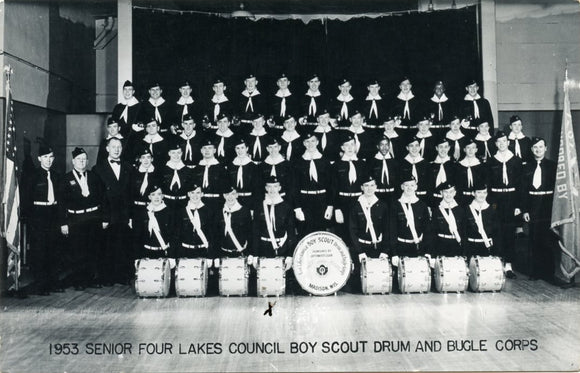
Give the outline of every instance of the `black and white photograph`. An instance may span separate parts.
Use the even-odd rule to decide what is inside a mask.
[[[580,139],[580,1],[569,0],[0,0],[0,372],[301,372],[580,371],[580,151],[575,139]]]

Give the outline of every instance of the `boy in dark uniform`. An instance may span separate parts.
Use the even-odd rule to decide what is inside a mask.
[[[367,160],[367,169],[369,173],[375,181],[376,185],[376,196],[390,208],[395,200],[395,196],[399,192],[395,193],[395,185],[401,185],[398,183],[399,169],[399,163],[391,157],[390,148],[391,144],[389,138],[384,135],[377,140],[377,152],[374,157]]]
[[[363,119],[362,115],[358,110],[354,110],[351,114],[350,121],[351,125],[343,131],[354,139],[355,145],[355,153],[361,160],[365,160],[373,156],[373,138],[376,134],[370,132],[366,130],[363,126]]]
[[[247,128],[251,127],[252,123],[255,119],[256,114],[263,113],[266,108],[263,95],[257,90],[258,80],[254,75],[250,74],[244,80],[245,89],[241,93],[239,99],[238,109],[237,113],[239,114],[240,120],[243,126]]]
[[[295,119],[292,115],[288,115],[282,119],[284,119],[283,126],[285,130],[282,133],[280,137],[281,153],[291,164],[303,153],[304,149],[302,145],[301,135],[296,129],[297,124]],[[306,129],[303,129],[302,132],[310,132]]]
[[[464,158],[457,163],[455,181],[458,195],[456,199],[460,205],[468,205],[473,199],[473,187],[476,185],[487,184],[487,170],[484,165],[476,155],[478,148],[476,142],[472,139],[468,139],[463,149],[465,154]]]
[[[309,125],[311,126],[316,125],[316,119],[320,111],[328,106],[328,98],[320,92],[319,88],[321,83],[317,74],[312,74],[306,82],[309,88],[302,99],[301,99],[299,112],[300,118],[298,121],[301,125]]]
[[[432,231],[434,240],[433,245],[429,250],[429,254],[434,257],[439,256],[458,256],[463,255],[463,250],[462,246],[465,240],[465,209],[457,204],[455,200],[456,190],[454,184],[450,182],[444,182],[438,188],[438,192],[443,196],[437,207],[433,208]]]
[[[118,104],[113,108],[112,115],[113,120],[117,122],[120,126],[120,133],[125,137],[129,137],[130,133],[134,132],[133,126],[139,121],[140,115],[141,105],[138,100],[134,96],[135,91],[131,81],[126,80],[123,85],[122,92],[123,96]],[[142,130],[141,128],[137,127],[138,132]]]
[[[132,278],[133,270],[132,266],[133,254],[128,239],[131,234],[129,224],[132,202],[130,188],[130,181],[132,166],[128,163],[121,160],[123,149],[122,141],[117,138],[110,138],[107,142],[106,150],[109,156],[104,161],[93,167],[93,171],[103,183],[105,188],[105,197],[110,208],[110,223],[104,234],[104,253],[99,259],[101,280],[104,285],[111,286],[115,283],[126,284]]]
[[[418,116],[418,100],[412,92],[412,85],[410,79],[405,76],[401,81],[399,86],[400,90],[399,94],[396,97],[393,102],[391,114],[395,116],[399,116],[401,119],[399,126],[403,131],[402,136],[410,136],[414,131]]]
[[[489,159],[496,153],[497,149],[494,142],[493,138],[490,134],[490,130],[489,123],[485,122],[481,122],[477,127],[477,134],[474,139],[477,145],[477,156],[484,164]]]
[[[277,82],[278,89],[272,100],[270,115],[268,122],[269,127],[274,129],[274,133],[281,133],[283,130],[283,118],[289,115],[294,115],[298,110],[296,99],[289,89],[290,81],[285,74],[281,74],[278,79]]]
[[[428,113],[434,113],[433,120],[433,124],[431,128],[435,136],[444,136],[447,131],[449,121],[453,111],[453,105],[445,93],[445,84],[441,81],[437,81],[434,86],[433,91],[433,95],[427,103],[426,107]]]
[[[520,214],[519,204],[520,200],[519,195],[522,167],[521,160],[512,153],[508,148],[508,142],[507,135],[500,131],[496,134],[495,143],[498,149],[496,153],[486,164],[488,172],[488,180],[491,191],[490,196],[490,202],[496,206],[498,218],[502,228],[501,237],[498,237],[498,245],[504,250],[503,256],[506,262],[506,276],[511,279],[517,278],[511,267],[511,263],[515,258],[515,238],[516,216]]]
[[[191,84],[186,79],[179,88],[180,96],[178,100],[175,105],[174,122],[175,127],[173,130],[174,133],[178,133],[182,131],[180,131],[179,124],[184,122],[184,116],[189,114],[189,118],[195,121],[200,121],[201,119],[200,105],[191,97],[192,89]]]
[[[330,115],[327,110],[324,109],[319,115],[317,119],[318,125],[314,128],[313,133],[318,138],[318,149],[325,158],[331,162],[335,161],[339,158],[340,144],[340,138],[341,136],[340,131],[335,130],[330,123]]]
[[[259,165],[261,177],[262,181],[271,176],[277,177],[281,184],[282,188],[280,194],[283,198],[291,204],[293,200],[294,188],[294,172],[293,168],[290,164],[280,153],[281,147],[278,140],[272,136],[268,136],[265,140],[266,148],[268,155],[265,159],[264,162]]]
[[[469,124],[466,128],[466,135],[472,138],[475,136],[477,127],[481,122],[487,122],[492,130],[491,134],[493,135],[494,121],[489,101],[478,94],[479,86],[475,80],[470,80],[465,87],[467,94],[465,95],[462,107],[463,118],[469,118]]]
[[[252,217],[249,208],[242,206],[237,200],[237,191],[235,187],[224,190],[223,197],[225,200],[223,207],[217,217],[217,227],[215,239],[215,250],[213,256],[215,258],[214,265],[219,268],[219,258],[226,257],[248,257],[249,263],[253,257],[252,235],[253,231]]]
[[[170,104],[161,96],[163,91],[159,83],[156,82],[149,85],[148,90],[150,98],[142,104],[141,115],[141,121],[145,121],[154,118],[159,125],[159,133],[164,134],[168,133],[172,128],[174,120],[173,116],[174,114],[170,107]]]
[[[374,127],[381,124],[381,119],[388,115],[387,110],[387,106],[385,102],[379,94],[380,88],[379,82],[375,80],[370,82],[367,86],[368,94],[363,102],[361,106],[361,114],[365,116],[367,125]]]
[[[236,136],[235,149],[237,155],[227,167],[228,181],[230,185],[235,185],[238,192],[238,199],[241,204],[253,211],[256,209],[259,198],[258,193],[259,186],[261,183],[261,174],[257,166],[248,155],[248,146],[246,140],[240,136]]]
[[[427,189],[430,195],[431,200],[430,205],[432,207],[438,206],[442,198],[442,197],[438,189],[441,184],[448,182],[454,183],[456,170],[456,165],[448,155],[450,147],[449,140],[442,136],[436,143],[437,156],[434,161],[430,162],[427,169],[427,174],[428,184]]]
[[[406,151],[405,144],[406,139],[404,139],[399,135],[395,129],[398,124],[399,120],[397,117],[389,116],[385,116],[383,122],[384,130],[381,135],[387,137],[390,141],[389,153],[393,159],[402,159],[406,155]]]
[[[428,184],[427,175],[427,170],[428,164],[420,154],[420,139],[413,137],[406,141],[407,143],[406,147],[407,151],[407,155],[399,161],[401,166],[401,172],[404,174],[409,174],[413,176],[417,185],[417,189],[414,193],[426,203],[428,200],[428,195],[427,188]]]
[[[213,135],[217,150],[216,157],[220,162],[226,164],[230,162],[235,157],[235,153],[233,144],[233,140],[234,132],[230,128],[230,118],[227,114],[221,113],[217,116],[217,129]]]
[[[158,133],[159,129],[159,125],[155,119],[152,118],[146,122],[145,128],[146,134],[134,147],[133,153],[140,152],[144,146],[148,147],[154,159],[154,163],[157,168],[161,168],[168,160],[168,152],[169,144],[165,137],[162,136]],[[133,158],[137,158],[134,154]]]
[[[247,117],[252,118],[251,122],[251,130],[247,136],[249,151],[252,161],[258,164],[262,162],[266,158],[268,154],[266,150],[266,137],[268,133],[265,127],[266,122],[264,116],[259,113],[253,115]]]
[[[342,79],[338,86],[339,92],[340,92],[336,99],[332,100],[331,109],[332,116],[337,119],[337,123],[338,127],[347,127],[351,124],[349,123],[350,113],[357,107],[357,103],[353,96],[349,93],[352,87],[350,81],[347,79]]]
[[[29,242],[30,242],[30,266],[35,282],[35,293],[39,295],[49,295],[49,291],[63,291],[58,278],[62,254],[61,250],[60,233],[58,222],[58,208],[59,198],[57,191],[62,176],[51,169],[54,161],[54,151],[47,145],[41,142],[38,152],[38,160],[41,166],[34,169],[30,175],[24,175],[22,179],[21,218],[27,221]]]
[[[305,135],[303,142],[305,149],[304,154],[295,162],[295,211],[298,222],[298,230],[300,238],[309,233],[320,230],[327,230],[333,212],[331,188],[331,169],[330,162],[317,150],[318,142],[318,138],[312,133]]]
[[[214,212],[205,205],[202,200],[203,194],[201,186],[191,183],[186,188],[188,197],[188,201],[186,206],[181,211],[179,223],[179,247],[177,255],[178,258],[209,258],[213,248],[216,223]]]
[[[142,240],[143,244],[140,257],[153,259],[174,257],[174,248],[170,247],[173,240],[175,222],[173,219],[174,215],[164,203],[162,188],[157,185],[151,184],[148,188],[147,192],[149,201],[147,208],[147,213],[143,222],[139,223],[145,228],[141,230],[144,235]]]
[[[445,136],[449,141],[450,148],[451,152],[450,154],[454,162],[458,162],[462,157],[462,150],[468,138],[461,130],[461,119],[454,115],[449,123],[450,130],[445,133]]]
[[[183,152],[183,163],[189,168],[194,168],[201,159],[201,154],[199,151],[202,141],[202,134],[195,130],[196,124],[191,114],[183,115],[181,124],[183,131],[177,136],[176,136],[174,141],[180,146]]]
[[[511,131],[508,136],[509,144],[508,148],[514,155],[522,160],[522,165],[525,166],[528,161],[532,160],[531,143],[531,139],[525,135],[522,131],[522,122],[519,116],[515,115],[510,117],[510,127]]]
[[[501,255],[501,242],[500,238],[501,232],[501,224],[497,216],[494,208],[488,204],[487,200],[488,190],[487,185],[482,184],[474,186],[474,199],[466,208],[466,228],[465,253],[468,258],[476,255],[483,256],[487,256],[492,255],[496,256]]]
[[[205,139],[202,143],[201,150],[202,158],[197,167],[193,171],[194,182],[199,185],[201,185],[204,195],[204,203],[213,210],[222,208],[221,194],[223,190],[223,184],[227,177],[224,165],[219,162],[215,157],[216,151],[215,143],[210,139]]]
[[[211,123],[213,123],[212,128],[217,128],[217,122],[224,116],[230,118],[233,113],[233,105],[225,94],[227,87],[225,84],[225,82],[218,78],[213,83],[212,89],[214,93],[207,106],[205,112]]]
[[[415,193],[417,189],[417,183],[414,177],[409,173],[405,173],[401,180],[402,195],[394,206],[392,216],[393,222],[391,223],[392,231],[390,235],[391,243],[390,247],[394,249],[393,265],[398,265],[398,258],[403,256],[414,257],[423,255],[426,247],[429,247],[430,243],[428,239],[430,224],[430,216],[427,205],[419,199]]]
[[[430,162],[434,160],[436,156],[436,152],[435,147],[438,139],[434,136],[430,129],[432,121],[430,116],[421,116],[417,123],[417,127],[418,131],[414,136],[419,139],[420,155],[424,158],[426,162]]]
[[[101,163],[107,160],[108,154],[106,149],[107,143],[110,138],[116,138],[120,140],[123,146],[124,152],[123,150],[122,156],[123,160],[131,161],[131,150],[127,148],[127,144],[126,140],[123,135],[119,132],[120,128],[119,124],[111,117],[107,119],[106,129],[107,131],[107,136],[100,142],[97,157],[97,164]]]
[[[64,176],[60,184],[58,195],[60,199],[58,204],[61,233],[68,238],[67,245],[68,252],[72,260],[71,268],[73,269],[72,280],[75,290],[83,290],[88,286],[99,286],[98,281],[97,263],[101,252],[100,244],[103,231],[109,224],[109,207],[104,195],[104,187],[102,182],[96,174],[87,170],[87,155],[84,149],[76,147],[72,153],[73,169]]]
[[[524,168],[522,175],[521,187],[522,209],[524,221],[528,222],[530,230],[529,249],[531,256],[531,279],[543,279],[552,282],[555,266],[553,253],[556,243],[553,233],[550,229],[551,215],[557,163],[544,157],[547,150],[545,140],[535,136],[531,141],[531,149],[534,160],[530,161]]]

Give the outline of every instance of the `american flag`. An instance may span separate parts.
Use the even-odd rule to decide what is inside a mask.
[[[9,75],[11,71],[6,72],[8,77],[6,85],[6,111],[5,115],[6,125],[6,155],[4,158],[4,179],[2,205],[3,221],[4,224],[2,234],[6,239],[7,245],[10,250],[8,259],[7,272],[7,277],[13,276],[14,280],[14,288],[18,291],[18,279],[20,275],[20,230],[19,211],[20,199],[17,172],[18,174],[18,167],[16,161],[16,153],[17,149],[15,139],[14,115],[13,110],[13,102],[10,87]]]

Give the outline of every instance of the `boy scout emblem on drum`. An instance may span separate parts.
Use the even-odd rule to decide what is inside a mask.
[[[314,295],[327,295],[335,293],[344,286],[350,275],[352,265],[352,261],[347,247],[343,241],[337,236],[330,232],[314,232],[304,237],[298,244],[295,249],[293,259],[293,268],[297,281],[303,289]]]

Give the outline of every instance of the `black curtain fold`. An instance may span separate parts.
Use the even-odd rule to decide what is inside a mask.
[[[299,20],[280,20],[266,19],[255,21],[244,19],[230,19],[200,14],[164,14],[141,9],[134,9],[133,32],[134,63],[133,68],[133,79],[142,99],[147,97],[145,86],[152,81],[158,81],[164,88],[164,96],[171,100],[178,98],[177,87],[184,78],[194,83],[194,97],[204,100],[212,95],[211,83],[217,76],[225,80],[230,94],[238,94],[243,88],[243,78],[251,72],[259,78],[259,88],[263,94],[270,95],[276,91],[275,80],[282,71],[290,77],[293,92],[300,93],[306,90],[305,80],[308,75],[318,72],[322,81],[321,90],[331,95],[337,94],[337,82],[344,77],[349,78],[353,85],[353,96],[365,96],[367,81],[376,79],[381,83],[383,95],[394,97],[398,92],[398,84],[402,76],[407,76],[412,80],[414,93],[429,98],[434,81],[445,80],[449,94],[459,98],[464,95],[464,84],[469,78],[481,81],[482,71],[478,41],[477,8],[473,6],[462,9],[369,18],[353,18],[347,21],[334,20],[312,21],[306,24]]]

